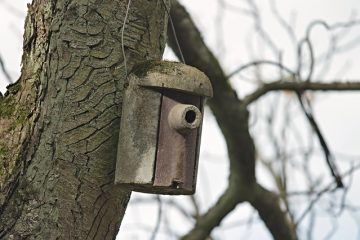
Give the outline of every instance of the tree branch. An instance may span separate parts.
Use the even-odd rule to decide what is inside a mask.
[[[214,90],[214,97],[208,101],[208,103],[217,121],[226,141],[227,145],[230,163],[230,170],[229,185],[228,189],[213,208],[198,221],[193,230],[186,235],[184,239],[204,239],[238,203],[245,201],[251,201],[256,208],[262,211],[260,215],[264,221],[274,221],[266,223],[270,231],[275,239],[292,239],[285,236],[292,236],[296,234],[290,224],[287,223],[287,215],[281,209],[278,201],[273,201],[269,202],[263,201],[257,197],[263,197],[258,191],[259,186],[256,182],[255,173],[255,148],[253,139],[250,135],[248,122],[249,112],[230,85],[227,78],[218,61],[211,51],[206,45],[191,18],[184,8],[176,1],[172,1],[172,7],[170,12],[173,22],[179,45],[183,54],[186,63],[195,67],[201,70],[208,76],[212,83]],[[175,38],[170,28],[168,34],[169,44],[175,53],[179,58],[180,55]],[[274,195],[274,193],[267,191],[268,195]],[[235,190],[236,194],[232,193],[233,185]],[[270,206],[270,211],[264,211]],[[264,216],[268,213],[275,215]]]
[[[293,76],[297,75],[296,74],[295,71],[294,71],[289,68],[285,66],[279,62],[268,60],[258,60],[260,61],[256,61],[250,62],[242,66],[241,66],[228,75],[227,77],[230,78],[244,70],[250,67],[254,67],[260,65],[269,65],[280,68],[282,70]]]
[[[211,81],[214,92],[214,97],[207,102],[211,109],[226,140],[230,158],[230,163],[232,171],[242,171],[241,177],[244,182],[253,183],[255,179],[255,152],[253,140],[248,131],[248,112],[246,108],[242,107],[241,101],[237,96],[236,92],[227,80],[227,78],[218,61],[214,55],[204,42],[198,30],[191,19],[191,18],[184,8],[177,1],[173,1],[170,13],[172,18],[179,45],[182,51],[186,63],[199,69],[205,73]],[[168,30],[169,43],[176,55],[180,57],[180,53],[173,35],[171,29]]]
[[[248,105],[264,95],[271,91],[276,91],[283,90],[299,92],[307,90],[318,91],[356,91],[360,90],[360,81],[349,81],[345,82],[335,81],[327,83],[319,82],[301,82],[279,81],[268,83],[260,87],[252,93],[246,96],[243,101],[243,104]]]
[[[218,226],[221,222],[242,200],[239,199],[239,189],[236,187],[230,187],[223,193],[223,194],[216,203],[204,216],[200,217],[195,226],[188,234],[181,238],[183,240],[193,240],[206,239],[210,234],[213,229]]]
[[[262,187],[261,185],[257,184],[254,188],[254,197],[250,199],[250,203],[258,212],[265,224],[272,234],[275,239],[286,239],[290,240],[293,239],[297,239],[296,235],[295,225],[292,224],[286,214],[280,207],[280,200],[278,196],[274,193]],[[289,228],[293,230],[289,231]]]
[[[6,78],[7,81],[10,85],[12,82],[12,80],[10,75],[5,66],[5,64],[0,54],[0,67],[3,73]]]
[[[336,181],[339,188],[341,188],[344,186],[337,166],[332,155],[327,143],[313,114],[310,101],[306,98],[306,96],[297,91],[296,94],[301,106],[301,108],[318,138],[321,146],[323,150],[327,164],[332,176],[333,176]]]

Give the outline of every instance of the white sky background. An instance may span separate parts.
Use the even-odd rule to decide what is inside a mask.
[[[254,56],[262,56],[275,60],[271,53],[255,45],[253,39],[249,40],[249,36],[253,34],[253,22],[250,17],[240,16],[236,11],[229,11],[220,17],[218,10],[218,0],[201,0],[195,1],[183,0],[198,26],[206,42],[220,58],[223,67],[228,74],[244,63],[254,60]],[[360,115],[360,93],[347,93],[326,93],[316,94],[315,115],[332,151],[336,153],[337,160],[341,161],[342,155],[360,156],[360,129],[359,125]],[[228,172],[227,155],[223,138],[210,111],[207,110],[203,131],[198,180],[197,196],[203,213],[213,204],[226,187]],[[315,19],[321,19],[333,23],[340,21],[347,21],[351,15],[357,12],[357,19],[360,19],[360,0],[278,0],[277,5],[282,16],[288,20],[292,12],[296,10],[296,33],[298,38],[304,35],[307,24]],[[19,77],[23,26],[27,1],[23,0],[14,1],[0,0],[0,53],[14,81]],[[214,238],[219,239],[272,239],[263,225],[255,216],[252,226],[242,224],[253,210],[244,204],[239,207],[224,220],[220,228],[214,231]],[[158,207],[154,204],[139,205],[130,203],[118,239],[149,239],[157,217]],[[328,67],[331,69],[324,79],[356,79],[360,80],[360,70],[358,66],[360,53],[360,46],[338,56],[336,60]],[[257,1],[264,15],[264,26],[271,31],[274,41],[283,47],[283,62],[290,67],[295,67],[295,54],[285,33],[271,16],[268,1]],[[360,239],[357,227],[360,223],[360,215],[345,213],[339,219],[336,233],[331,239]],[[185,234],[193,224],[185,219],[174,209],[163,204],[163,216],[167,215],[170,226],[177,234]],[[328,40],[329,32],[318,26],[311,35],[317,54],[325,50],[329,44]],[[323,239],[332,227],[332,222],[323,214],[316,223],[314,239]],[[265,97],[251,108],[253,115],[263,117],[268,110],[266,103],[281,94],[272,94]],[[303,116],[293,103],[294,111],[292,124],[300,131],[303,137],[308,135]],[[239,77],[233,77],[232,82],[241,97],[253,89],[253,84],[248,83]],[[328,172],[324,165],[324,160],[320,151],[318,156],[311,160],[312,168],[315,173],[323,173],[325,180]],[[358,185],[360,174],[357,174],[348,198],[355,204],[359,202],[360,192]],[[256,173],[261,182],[269,188],[273,188],[273,184],[262,169]],[[163,201],[174,200],[191,208],[189,197],[162,197]],[[345,37],[344,42],[360,38],[360,28],[356,27]],[[302,179],[294,172],[291,178],[293,187],[303,188]],[[261,134],[263,124],[259,120],[251,131],[255,135]],[[239,8],[247,8],[246,1],[228,1],[227,2]],[[167,232],[162,223],[157,239],[171,239],[162,232]],[[268,145],[267,139],[258,137],[257,144],[265,149]],[[4,92],[6,83],[3,75],[0,70],[0,91]],[[134,193],[131,199],[139,199],[139,197],[154,198],[152,195]],[[225,42],[219,44],[218,26],[222,29],[221,39]],[[348,163],[340,164],[340,170],[345,171],[348,167]],[[274,71],[266,68],[266,73],[270,76],[274,75]],[[171,58],[171,51],[166,51],[165,58]],[[251,69],[244,75],[251,78]],[[289,101],[285,96],[279,100],[283,102]],[[255,51],[249,51],[252,45]],[[275,130],[281,129],[275,125]],[[299,203],[299,208],[305,207]],[[326,201],[322,207],[326,207]]]

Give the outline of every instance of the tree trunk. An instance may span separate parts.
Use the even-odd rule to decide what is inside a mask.
[[[35,0],[30,6],[25,25],[24,44],[24,52],[22,62],[22,73],[18,82],[10,87],[6,95],[0,98],[0,239],[115,239],[131,192],[113,185],[123,87],[127,74],[134,64],[147,60],[161,58],[165,43],[167,17],[165,1],[136,0],[131,2],[116,0],[61,0],[55,1]],[[127,19],[124,30],[122,35],[123,19]],[[125,62],[122,48],[125,52]]]

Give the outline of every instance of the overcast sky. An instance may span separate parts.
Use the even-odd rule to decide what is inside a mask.
[[[201,31],[206,42],[221,59],[221,63],[225,70],[229,73],[237,67],[253,59],[248,50],[248,36],[253,30],[253,22],[249,17],[241,16],[235,11],[228,11],[225,16],[219,16],[217,0],[201,0],[195,1],[183,0],[182,3],[186,5]],[[359,126],[360,118],[360,98],[358,93],[318,94],[318,100],[314,107],[314,111],[325,136],[334,152],[356,156],[360,154],[360,130]],[[198,190],[196,196],[200,202],[202,212],[206,211],[216,200],[225,188],[227,183],[228,170],[227,155],[224,141],[211,112],[207,109],[205,114],[206,120],[204,124],[198,181]],[[360,13],[360,0],[277,0],[279,11],[285,19],[289,19],[296,11],[296,33],[299,37],[304,34],[307,24],[315,19],[321,19],[332,23],[348,20],[350,16]],[[0,56],[3,58],[13,80],[18,78],[20,71],[20,63],[22,44],[22,33],[27,1],[23,0],[12,1],[8,0],[0,0]],[[249,230],[246,225],[239,224],[253,211],[246,204],[242,204],[221,223],[224,228],[215,230],[213,235],[221,239],[272,239],[263,225],[257,219]],[[155,225],[158,209],[154,204],[142,206],[130,204],[122,226],[118,239],[149,239],[149,233]],[[338,59],[330,66],[331,70],[324,80],[336,78],[341,79],[360,79],[360,71],[357,60],[360,55],[360,48],[356,47],[349,53],[339,55]],[[288,51],[291,47],[291,43],[281,28],[275,23],[274,19],[265,17],[265,27],[270,29],[274,40],[283,46],[284,62],[291,67],[296,64],[293,51]],[[344,214],[339,222],[336,235],[331,239],[357,239],[357,235],[360,216],[353,217],[348,214]],[[172,227],[178,234],[183,234],[193,225],[184,219],[172,208],[165,208],[169,216]],[[320,52],[328,46],[328,32],[323,29],[317,29],[312,38],[319,47],[315,50]],[[323,218],[317,222],[315,239],[323,239],[332,226],[329,220]],[[253,86],[235,78],[231,80],[241,97],[252,90]],[[258,1],[264,16],[269,16],[270,10],[266,1]],[[355,204],[360,195],[359,190],[355,187],[350,191],[350,196]],[[162,199],[174,199],[190,207],[189,198],[181,197],[167,197]],[[345,40],[360,38],[360,28],[355,28]],[[246,1],[229,1],[228,2],[241,9],[246,9]],[[271,188],[272,184],[265,174],[258,174],[259,179],[266,185]],[[6,84],[5,77],[0,71],[0,91],[4,92]],[[324,165],[314,163],[314,171],[321,171]],[[170,239],[167,235],[160,234],[158,239]],[[166,51],[165,58],[172,58],[170,51]],[[133,194],[133,198],[145,196],[144,194]],[[225,40],[221,45],[219,42],[220,37]],[[354,181],[360,180],[358,173]],[[222,27],[220,35],[218,26]],[[137,224],[142,221],[141,227]],[[343,67],[347,70],[342,72]],[[154,197],[147,195],[148,198]]]

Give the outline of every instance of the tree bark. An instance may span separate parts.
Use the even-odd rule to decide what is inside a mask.
[[[35,0],[29,7],[25,28],[21,76],[18,82],[10,87],[5,96],[0,98],[0,239],[115,239],[130,195],[129,191],[119,188],[113,184],[121,110],[123,88],[127,74],[134,64],[147,60],[157,60],[161,58],[165,44],[167,17],[165,1],[155,1],[139,0],[130,2],[117,0],[96,1],[92,0]],[[122,34],[124,19],[127,20]]]

